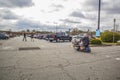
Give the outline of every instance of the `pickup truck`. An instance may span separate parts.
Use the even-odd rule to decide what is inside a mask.
[[[71,41],[72,39],[72,37],[66,33],[62,32],[58,33],[52,34],[49,36],[49,40],[50,42],[54,41],[58,42],[62,40],[64,42],[66,40]]]

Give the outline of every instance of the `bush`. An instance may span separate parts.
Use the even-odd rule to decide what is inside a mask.
[[[101,40],[104,42],[113,42],[113,32],[107,31],[105,33],[104,31],[101,35]],[[115,32],[114,33],[114,42],[118,42],[116,41],[120,40],[120,34]]]
[[[102,43],[102,41],[98,39],[90,39],[90,43],[92,44],[96,44],[101,45]]]
[[[117,42],[116,45],[120,45],[120,42]]]

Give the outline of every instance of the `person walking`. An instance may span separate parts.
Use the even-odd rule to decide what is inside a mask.
[[[25,37],[27,37],[25,32],[23,35],[23,41],[27,41],[27,38]]]

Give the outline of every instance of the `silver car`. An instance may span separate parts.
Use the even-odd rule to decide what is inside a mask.
[[[78,42],[84,37],[80,35],[76,35],[72,37],[72,44],[74,45],[78,43]]]

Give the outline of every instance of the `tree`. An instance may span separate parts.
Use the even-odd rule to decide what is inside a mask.
[[[71,33],[73,35],[78,35],[79,33],[79,29],[78,28],[74,28]]]
[[[20,31],[23,32],[25,32],[25,30]]]
[[[36,32],[35,28],[34,30],[33,28],[32,32]]]
[[[29,28],[28,30],[27,28],[27,32],[30,32]]]

